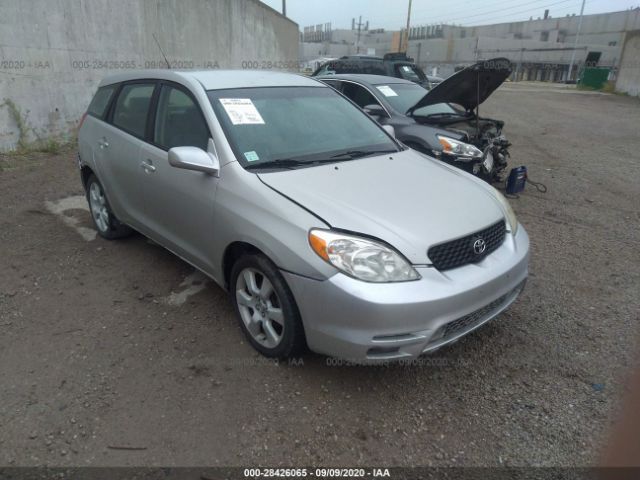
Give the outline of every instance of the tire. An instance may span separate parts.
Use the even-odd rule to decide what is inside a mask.
[[[112,212],[102,186],[94,174],[92,174],[87,181],[86,186],[86,194],[90,212],[93,223],[99,235],[104,238],[110,240],[121,238],[131,235],[133,230],[119,221]]]
[[[266,357],[283,359],[302,354],[306,348],[305,336],[300,314],[292,294],[281,273],[269,259],[260,254],[247,254],[239,258],[232,267],[230,282],[230,296],[241,327],[251,345]]]

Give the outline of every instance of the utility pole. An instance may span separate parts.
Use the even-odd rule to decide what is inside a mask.
[[[408,53],[409,41],[410,18],[411,14],[412,4],[412,0],[409,0],[408,11],[407,16],[406,33],[405,38],[406,38],[404,51],[406,52],[404,53]]]
[[[574,44],[574,48],[572,54],[568,73],[567,80],[571,79],[572,72],[575,59],[575,56],[582,24],[584,8],[585,4],[585,0],[582,0],[582,4],[580,14],[578,26]]]
[[[362,22],[362,17],[360,14],[359,19],[357,26],[358,27],[357,31],[356,50],[356,54],[360,54],[360,44],[361,32],[361,28],[364,24]]]
[[[286,16],[286,0],[282,0],[282,12],[283,16],[287,17]]]

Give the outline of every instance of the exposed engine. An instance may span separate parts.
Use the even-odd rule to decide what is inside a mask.
[[[473,173],[482,177],[491,182],[501,180],[502,175],[507,167],[510,157],[508,149],[511,144],[502,133],[503,128],[505,123],[503,121],[480,117],[476,122],[476,118],[467,118],[461,121],[437,122],[438,126],[464,136],[464,141],[475,146],[484,153],[483,161],[475,165]]]

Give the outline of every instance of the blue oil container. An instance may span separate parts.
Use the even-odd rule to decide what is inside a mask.
[[[511,169],[506,185],[506,193],[512,195],[516,194],[524,190],[527,179],[527,169],[524,165]]]

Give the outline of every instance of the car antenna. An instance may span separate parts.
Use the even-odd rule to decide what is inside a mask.
[[[476,101],[477,99],[476,112],[476,139],[480,137],[479,116],[480,94],[480,70],[481,69],[477,68],[477,96]]]
[[[167,58],[158,41],[154,33],[152,33],[152,35],[163,57],[167,65],[167,69],[171,69],[170,63],[168,62]]]

